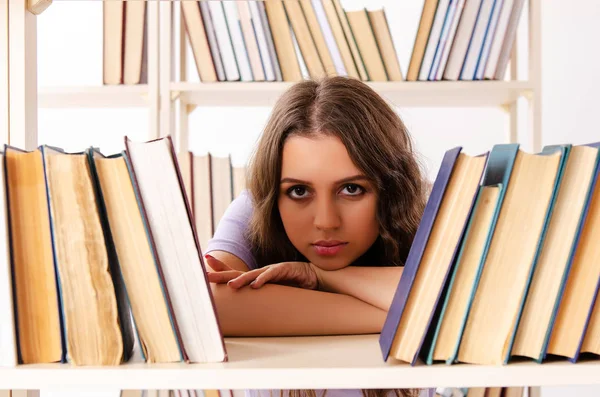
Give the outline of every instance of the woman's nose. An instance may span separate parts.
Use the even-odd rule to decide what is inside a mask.
[[[324,199],[317,200],[315,209],[314,222],[315,227],[321,230],[327,230],[336,229],[340,227],[341,223],[341,218],[334,198],[322,198]]]

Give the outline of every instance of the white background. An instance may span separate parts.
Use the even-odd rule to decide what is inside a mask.
[[[568,142],[575,144],[600,141],[600,131],[597,124],[600,80],[596,74],[600,67],[597,39],[600,35],[600,0],[542,0],[542,91],[543,145]],[[100,85],[102,81],[102,5],[100,1],[79,1],[54,0],[53,5],[38,18],[38,81],[40,86],[85,85]],[[453,146],[462,146],[467,153],[477,154],[490,149],[493,144],[504,141],[508,125],[508,115],[499,109],[463,108],[404,108],[397,110],[412,134],[424,167],[430,178],[435,176],[443,152]],[[59,146],[69,151],[81,150],[91,145],[98,146],[106,155],[122,150],[124,135],[144,141],[148,133],[148,112],[144,109],[39,109],[39,143]],[[232,154],[234,165],[244,164],[269,114],[270,108],[199,108],[190,116],[190,150],[199,154],[209,151],[216,155]],[[406,73],[422,7],[423,0],[353,0],[348,6],[368,4],[369,8],[385,6],[402,69]],[[543,396],[600,395],[600,388],[543,388]],[[191,81],[199,81],[194,66],[191,62]]]

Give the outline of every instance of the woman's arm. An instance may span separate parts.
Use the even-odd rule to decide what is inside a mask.
[[[369,267],[349,266],[340,270],[330,271],[326,271],[313,266],[316,270],[319,281],[319,289],[329,292],[348,295],[365,302],[387,312],[388,311],[402,274],[403,267]]]
[[[289,336],[312,335],[364,334],[381,332],[387,313],[358,299],[345,295],[304,289],[274,284],[268,284],[258,289],[247,288],[233,289],[224,284],[211,284],[213,296],[216,304],[218,317],[224,336]]]
[[[272,284],[264,285],[260,290],[247,287],[237,289],[231,288],[224,284],[210,283],[217,310],[219,321],[225,336],[281,336],[379,333],[385,320],[386,312],[353,297],[345,295]],[[230,268],[243,272],[248,271],[248,266],[236,256],[224,251],[214,251],[210,254]]]

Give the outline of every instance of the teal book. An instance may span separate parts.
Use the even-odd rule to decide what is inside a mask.
[[[451,354],[446,360],[446,364],[451,364],[456,360],[461,336],[466,322],[471,303],[477,287],[479,278],[487,253],[494,230],[495,225],[510,177],[516,156],[519,149],[519,144],[498,144],[493,146],[488,159],[481,184],[475,201],[473,213],[476,212],[481,203],[482,188],[486,186],[495,186],[499,187],[499,192],[490,228],[487,237],[475,280],[471,290],[470,297],[462,319],[455,348]],[[454,285],[458,269],[466,247],[465,243],[468,239],[473,227],[473,217],[470,217],[465,234],[458,252],[456,265],[453,270],[436,327],[426,362],[430,365],[434,362],[433,357],[440,330]]]

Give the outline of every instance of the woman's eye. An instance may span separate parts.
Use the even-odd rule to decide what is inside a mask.
[[[355,196],[364,193],[364,189],[360,186],[356,184],[348,184],[344,187],[343,191],[345,191],[347,195]]]
[[[304,198],[307,192],[306,188],[302,186],[294,186],[288,190],[288,195],[292,198]]]

